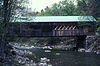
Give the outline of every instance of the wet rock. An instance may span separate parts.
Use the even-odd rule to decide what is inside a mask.
[[[14,55],[16,55],[16,51],[12,51],[10,52]]]
[[[56,55],[60,55],[60,53],[56,53]]]
[[[100,54],[100,50],[98,50],[97,49],[96,54]]]
[[[78,52],[85,52],[85,49],[84,48],[80,48],[79,47]]]

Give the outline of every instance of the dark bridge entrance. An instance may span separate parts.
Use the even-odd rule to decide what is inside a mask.
[[[17,22],[13,22],[13,20],[9,25],[9,30],[10,30],[8,34],[8,36],[24,37],[65,37],[63,36],[70,37],[77,37],[77,44],[80,44],[76,46],[81,47],[85,47],[82,45],[84,45],[83,43],[87,35],[88,36],[95,35],[96,24],[96,20],[91,16],[41,16],[39,17],[25,17],[19,18],[15,21]]]

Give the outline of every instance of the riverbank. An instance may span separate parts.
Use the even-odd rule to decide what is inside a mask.
[[[50,46],[43,46],[45,45],[37,46],[33,46],[35,45],[30,46],[26,45],[28,46],[24,45],[20,46],[22,45],[14,45],[13,44],[14,48],[21,50],[34,50],[38,49],[49,50],[61,50],[72,51],[75,46],[76,45],[70,45],[64,46],[65,45],[60,45],[52,46],[54,45]]]
[[[16,49],[15,52],[16,50],[18,54],[17,55],[15,59],[16,59],[17,62],[18,60],[19,65],[22,64],[20,65],[27,66],[42,66],[40,65],[44,66],[42,65],[47,66],[62,66],[66,65],[73,66],[77,66],[81,64],[81,66],[89,66],[93,65],[94,66],[98,66],[99,64],[99,58],[100,56],[93,53],[87,53],[81,52],[83,53],[71,51],[61,51],[63,50],[57,51],[53,50],[50,52],[45,52],[45,50],[38,49],[34,51],[35,50],[22,50]],[[91,59],[89,61],[86,59]],[[86,61],[83,61],[84,60]]]
[[[58,51],[58,47],[61,48],[62,48],[62,47],[56,46],[55,45],[55,49],[53,48],[54,49],[49,49],[52,47],[48,46],[49,50],[48,50],[46,46],[43,50],[43,47],[41,48],[38,47],[39,48],[35,49],[36,47],[32,46],[28,47],[30,46],[25,47],[25,46],[20,47],[22,46],[17,46],[17,48],[15,48],[15,45],[13,51],[17,52],[16,53],[16,55],[14,55],[12,60],[14,61],[11,63],[10,62],[10,66],[13,66],[11,65],[16,66],[16,65],[19,66],[42,66],[40,65],[44,66],[42,65],[49,66],[58,66],[60,64],[60,66],[65,65],[63,64],[70,63],[71,62],[72,63],[74,63],[72,64],[70,64],[68,65],[75,66],[73,65],[74,64],[75,64],[77,65],[81,63],[79,62],[81,60],[81,62],[84,58],[82,57],[86,57],[85,56],[89,59],[89,58],[90,56],[91,58],[90,59],[92,58],[93,60],[94,58],[91,57],[92,56],[95,57],[96,55],[95,61],[97,59],[99,58],[96,58],[100,56],[98,55],[97,55],[94,53],[83,53],[85,52],[79,53],[81,52],[67,51],[66,50],[64,51],[59,49]],[[79,61],[75,61],[72,62],[72,58],[73,60],[77,60],[75,59],[74,58],[74,57],[78,59],[81,57],[82,59],[81,58]],[[70,48],[68,47],[63,47],[64,48]],[[58,61],[59,59],[60,61],[59,60],[60,63],[58,63]],[[71,61],[69,62],[65,62],[66,61]],[[89,66],[92,64],[88,64]],[[64,59],[65,58],[67,59]],[[70,60],[67,60],[68,59]]]
[[[72,51],[85,52],[92,52],[88,50],[87,50],[84,48],[78,48],[80,49],[76,48],[76,45],[53,45],[47,46],[39,44],[40,45],[32,44],[30,45],[26,44],[22,44],[18,43],[20,44],[16,43],[11,44],[15,47],[14,48],[21,50],[34,50],[38,49],[49,50],[61,50],[68,51]],[[94,52],[96,52],[94,53],[98,52],[99,48],[98,50],[91,51]],[[100,55],[100,52],[99,53]]]

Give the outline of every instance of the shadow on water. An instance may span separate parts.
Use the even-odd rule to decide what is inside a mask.
[[[30,50],[34,53],[32,54],[34,55],[28,56],[31,60],[35,61],[35,63],[41,62],[40,61],[41,58],[46,58],[51,60],[47,63],[49,63],[53,66],[100,66],[100,55],[97,55],[93,53],[86,53],[82,52],[84,53],[69,51],[62,51],[48,50],[50,52],[45,52],[45,50],[38,50],[34,51]]]

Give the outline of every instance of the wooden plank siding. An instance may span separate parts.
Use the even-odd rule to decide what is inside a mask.
[[[41,37],[45,36],[43,37],[48,36],[54,36],[52,37],[57,36],[73,36],[88,35],[94,35],[95,34],[95,30],[94,27],[96,25],[90,22],[89,24],[91,24],[91,26],[87,26],[89,25],[81,27],[79,26],[77,22],[75,23],[71,22],[69,23],[65,23],[61,22],[63,23],[12,23],[9,28],[8,36],[17,36],[21,37],[19,36],[26,37],[33,37],[37,36],[35,37],[39,36]]]
[[[83,30],[76,29],[74,30],[53,30],[53,36],[74,36],[85,35],[83,31]]]

